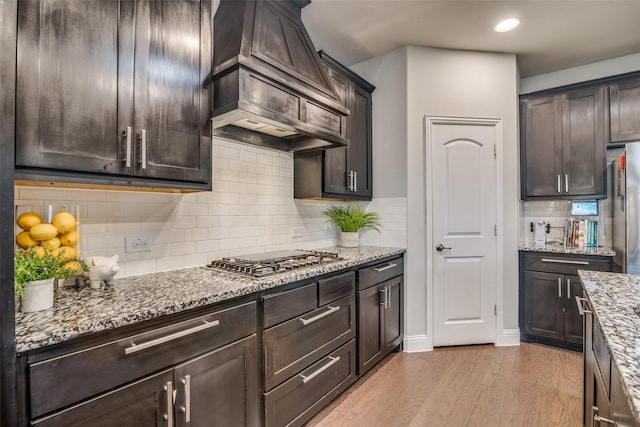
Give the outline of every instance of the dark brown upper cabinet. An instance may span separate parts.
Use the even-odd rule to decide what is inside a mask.
[[[634,141],[640,140],[640,79],[636,79],[624,82],[610,86],[610,111],[611,143],[619,142]]]
[[[307,198],[318,198],[364,200],[371,200],[372,196],[372,93],[375,87],[322,51],[320,55],[339,100],[350,112],[346,125],[347,136],[350,142],[348,146],[328,149],[323,151],[295,153],[294,161],[294,197],[302,199]]]
[[[550,199],[606,198],[605,181],[605,103],[603,87],[578,89],[561,94],[521,98],[521,198],[525,200]]]
[[[66,182],[199,189],[211,189],[211,123],[212,99],[208,80],[212,65],[211,0],[173,1],[25,0],[18,3],[18,29],[16,179],[42,179]]]

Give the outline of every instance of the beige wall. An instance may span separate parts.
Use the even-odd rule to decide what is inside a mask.
[[[424,116],[429,115],[467,117],[501,118],[503,127],[503,152],[499,154],[503,169],[503,215],[502,233],[504,258],[502,264],[504,283],[501,312],[503,334],[499,334],[498,343],[518,343],[518,263],[517,259],[519,194],[518,185],[518,124],[517,91],[518,77],[515,55],[471,52],[417,47],[406,47],[352,67],[375,84],[379,92],[373,101],[387,109],[392,109],[406,102],[406,116],[399,114],[385,116],[383,122],[375,125],[395,129],[396,135],[406,135],[406,162],[394,162],[393,167],[402,174],[406,184],[407,202],[407,230],[405,330],[410,350],[428,349],[431,315],[428,311],[427,286],[430,264],[426,248],[426,211],[430,208],[425,201],[426,185],[425,181]],[[392,172],[391,165],[380,164],[374,171],[374,184]],[[374,152],[387,141],[380,140],[380,132],[374,132]],[[389,193],[403,194],[404,186],[398,183],[395,189],[388,188]],[[398,85],[394,79],[406,80],[406,85]],[[379,90],[391,86],[392,90]]]

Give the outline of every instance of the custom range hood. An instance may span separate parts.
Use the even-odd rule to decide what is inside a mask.
[[[346,118],[349,112],[337,95],[301,20],[301,10],[311,0],[221,0],[214,22],[214,103],[213,118],[214,136],[289,151],[302,151],[328,148],[349,145],[346,133]]]

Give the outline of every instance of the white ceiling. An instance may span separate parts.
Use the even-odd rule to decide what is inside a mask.
[[[303,21],[317,49],[322,49],[348,66],[385,53],[401,46],[410,45],[469,50],[516,53],[521,77],[527,77],[570,67],[640,52],[640,0],[522,0],[518,1],[448,0],[315,0],[303,10]],[[492,30],[496,23],[508,17],[516,17],[522,22],[517,29],[508,33],[496,33]]]

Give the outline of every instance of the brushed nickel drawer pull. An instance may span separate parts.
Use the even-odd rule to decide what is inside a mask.
[[[559,175],[557,175],[557,192],[560,193],[561,193],[561,176]]]
[[[132,127],[126,127],[124,134],[126,142],[125,155],[125,160],[124,160],[126,169],[131,167],[132,143]]]
[[[340,306],[335,307],[329,306],[326,307],[330,310],[328,310],[309,319],[300,318],[300,320],[304,326],[305,326],[316,321],[321,319],[331,314],[340,310]]]
[[[570,299],[571,297],[571,279],[567,279],[566,289],[567,295],[567,299]]]
[[[147,166],[147,132],[144,128],[142,131],[141,129],[141,137],[140,135],[141,141],[141,168],[146,170]]]
[[[181,381],[184,386],[185,390],[185,406],[181,407],[181,411],[185,414],[185,423],[189,423],[191,418],[190,415],[191,401],[190,403],[191,397],[191,379],[190,375],[186,375]]]
[[[578,261],[568,260],[556,259],[542,258],[541,261],[543,262],[556,263],[563,264],[584,265],[589,265],[589,261]]]
[[[562,290],[562,278],[558,278],[558,298],[562,298],[561,294]]]
[[[138,344],[133,343],[130,347],[125,348],[125,355],[131,354],[150,348],[175,340],[195,333],[204,330],[217,326],[220,324],[219,320],[209,322],[205,321],[203,324],[181,331]]]
[[[340,361],[340,356],[333,357],[329,356],[330,361],[311,374],[307,376],[301,374],[300,376],[301,380],[302,378],[303,384],[305,384],[312,380],[317,376],[329,368],[333,365]]]
[[[164,389],[166,393],[166,414],[164,414],[164,418],[167,422],[167,427],[173,427],[174,423],[173,416],[173,385],[171,380],[165,383]]]
[[[384,267],[378,268],[379,267],[374,267],[373,270],[377,272],[381,272],[395,267],[399,264],[396,263],[390,263]]]
[[[568,174],[565,174],[565,192],[569,193],[569,179]]]
[[[590,310],[585,310],[582,304],[582,301],[587,302],[589,301],[585,298],[582,298],[577,295],[575,297],[576,302],[579,312],[579,313],[582,317],[585,313],[591,314],[594,313]]]

